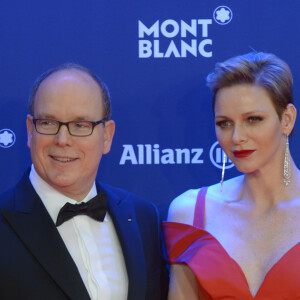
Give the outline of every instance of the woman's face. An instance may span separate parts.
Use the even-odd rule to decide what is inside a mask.
[[[262,169],[267,165],[271,165],[273,162],[282,163],[285,143],[284,120],[280,120],[270,97],[265,89],[261,87],[248,84],[240,84],[229,87],[226,87],[219,90],[216,95],[215,110],[215,127],[217,138],[221,146],[229,158],[242,173],[250,173]]]

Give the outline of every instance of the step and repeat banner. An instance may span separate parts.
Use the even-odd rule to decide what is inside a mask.
[[[111,152],[102,158],[98,178],[102,181],[131,191],[157,204],[163,217],[166,218],[167,209],[172,199],[186,190],[220,182],[222,153],[215,136],[212,109],[212,95],[206,86],[205,78],[217,62],[253,50],[271,52],[283,59],[290,65],[294,76],[296,107],[300,107],[298,103],[300,92],[300,2],[295,0],[279,1],[270,0],[234,1],[195,0],[184,1],[158,0],[147,1],[143,0],[81,1],[54,0],[50,1],[2,1],[0,5],[0,116],[0,192],[12,187],[30,165],[30,157],[26,142],[27,138],[25,124],[29,91],[36,77],[49,68],[65,62],[75,62],[91,68],[105,81],[111,92],[113,111],[112,117],[116,123],[116,133]],[[300,164],[299,119],[291,142],[291,151],[299,167]],[[230,178],[238,174],[231,162],[227,160],[225,178]]]

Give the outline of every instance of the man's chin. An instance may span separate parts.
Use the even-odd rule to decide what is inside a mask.
[[[60,177],[50,178],[49,179],[48,184],[52,186],[55,189],[60,191],[61,190],[69,190],[67,189],[73,190],[77,188],[75,187],[79,187],[77,183],[78,181],[73,178],[70,176],[58,176]]]

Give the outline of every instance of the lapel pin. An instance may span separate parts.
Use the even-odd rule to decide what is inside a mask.
[[[130,218],[128,218],[128,222],[131,222],[133,220]]]

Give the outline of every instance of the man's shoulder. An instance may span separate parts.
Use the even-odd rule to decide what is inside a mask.
[[[15,193],[16,187],[13,187],[6,191],[1,193],[0,196],[0,209],[12,210],[14,205],[13,206],[14,201],[13,201]]]
[[[109,184],[98,181],[97,180],[96,185],[98,190],[101,190],[106,192],[108,199],[113,200],[118,202],[121,201],[128,201],[132,202],[135,206],[148,207],[156,210],[157,209],[154,203],[139,196],[133,193],[121,188],[113,186]]]
[[[16,185],[1,193],[0,194],[0,209],[11,210],[15,210],[16,206],[16,202],[18,198],[22,197],[26,197],[30,196],[30,198],[34,198],[34,190],[31,184],[30,183],[28,176],[28,171],[26,171],[23,176],[16,184]]]
[[[97,190],[98,189],[102,190],[109,194],[111,194],[114,196],[119,197],[134,196],[139,197],[126,190],[115,186],[109,185],[111,184],[104,183],[100,181],[96,181]]]

